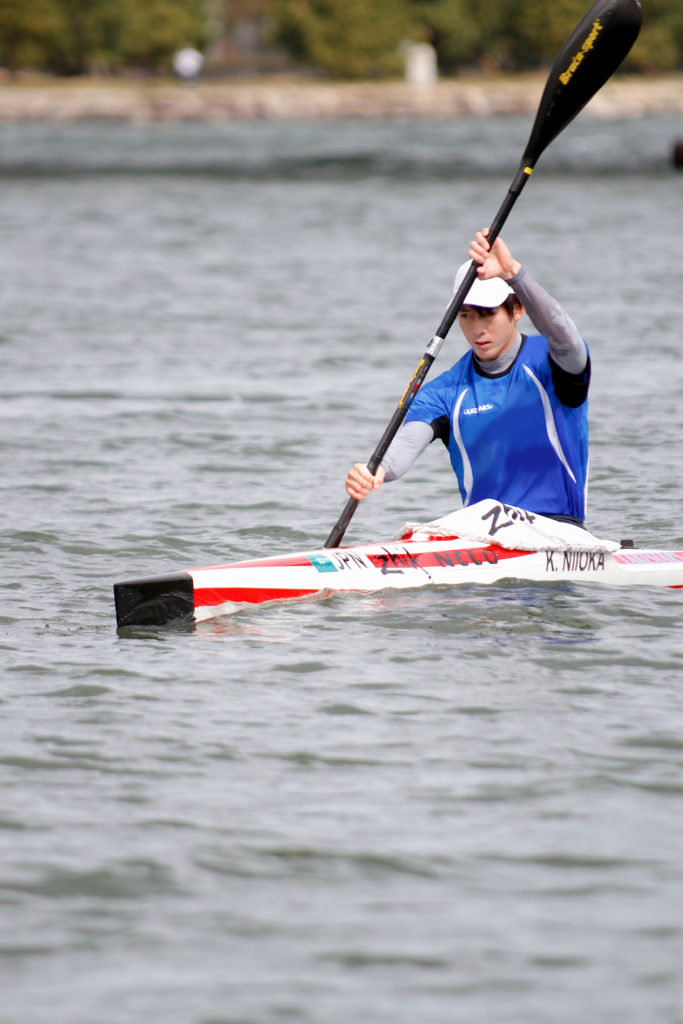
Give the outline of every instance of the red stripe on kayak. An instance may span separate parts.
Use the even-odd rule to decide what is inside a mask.
[[[228,563],[209,567],[213,570],[218,569],[248,568],[255,567],[264,567],[287,566],[295,567],[308,566],[312,565],[310,559],[304,556],[284,556]],[[191,573],[198,570],[187,570]]]
[[[308,589],[276,588],[255,588],[218,588],[195,589],[194,594],[195,609],[199,607],[214,607],[226,603],[260,603],[273,600],[282,600],[308,596],[320,593],[323,588]]]

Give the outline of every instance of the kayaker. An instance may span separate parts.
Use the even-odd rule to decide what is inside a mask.
[[[583,523],[588,466],[588,430],[587,401],[590,377],[590,359],[587,346],[569,315],[518,262],[500,237],[490,247],[483,229],[470,244],[469,258],[479,264],[477,275],[457,319],[470,349],[453,367],[421,387],[374,477],[365,464],[358,463],[347,473],[346,490],[351,497],[360,501],[384,482],[402,477],[431,442],[438,438],[447,446],[464,506],[489,498],[550,517]],[[525,311],[539,334],[521,335],[517,325]],[[459,268],[455,282],[456,290],[470,265],[469,260]]]

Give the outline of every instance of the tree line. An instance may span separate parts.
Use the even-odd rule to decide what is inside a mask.
[[[135,69],[156,72],[168,71],[175,51],[190,44],[203,52],[224,54],[214,62],[218,70],[230,70],[230,55],[240,48],[246,35],[253,50],[276,47],[294,65],[334,78],[380,78],[400,75],[403,63],[402,50],[407,41],[432,43],[436,51],[441,72],[449,76],[469,68],[510,71],[535,69],[550,63],[569,32],[588,9],[590,0],[359,0],[0,0],[0,65],[11,71],[30,68],[55,74],[114,73]],[[639,71],[669,71],[683,68],[683,3],[679,0],[643,0],[643,30],[625,65]]]

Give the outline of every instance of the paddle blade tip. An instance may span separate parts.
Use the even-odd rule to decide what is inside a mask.
[[[597,0],[567,39],[557,57],[549,74],[522,162],[533,167],[543,151],[589,102],[623,62],[638,37],[642,22],[642,9],[639,0]]]

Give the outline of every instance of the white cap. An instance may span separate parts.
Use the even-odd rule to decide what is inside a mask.
[[[488,280],[482,280],[476,278],[464,300],[464,304],[489,308],[500,306],[513,291],[503,279],[496,277]],[[471,265],[469,260],[459,267],[454,282],[454,294],[456,293]]]

